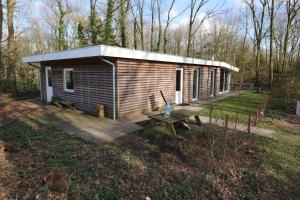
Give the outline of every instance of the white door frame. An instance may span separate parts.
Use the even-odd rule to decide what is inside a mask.
[[[48,101],[49,103],[52,99],[53,95],[53,85],[49,86],[48,74],[48,70],[50,70],[52,72],[51,69],[52,71],[51,67],[45,67],[46,84],[47,103]],[[50,74],[52,75],[52,73]]]
[[[194,69],[193,70],[193,75],[192,73],[193,81],[192,79],[193,83],[193,85],[195,80],[194,79],[194,72],[197,71],[196,74],[197,72],[196,77],[196,81],[197,79],[196,84],[196,98],[191,99],[194,101],[194,100],[198,100],[199,98],[199,83],[200,73],[200,69],[198,68]]]
[[[178,104],[182,104],[183,102],[183,68],[176,68],[176,72],[175,85],[175,103]],[[180,89],[178,92],[176,87],[177,81],[177,71],[181,71],[180,84]]]

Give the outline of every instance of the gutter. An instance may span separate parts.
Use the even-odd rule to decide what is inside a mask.
[[[100,60],[112,66],[113,70],[113,118],[115,121],[116,117],[116,101],[115,103],[116,99],[116,88],[115,84],[116,86],[115,81],[116,83],[115,73],[116,65],[112,62],[103,58],[104,57],[99,57]]]
[[[32,64],[33,63],[28,62],[30,63],[27,64],[35,68],[39,69],[41,68],[37,66]]]

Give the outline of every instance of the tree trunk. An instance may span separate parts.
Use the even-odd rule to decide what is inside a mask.
[[[175,2],[175,0],[172,0],[172,2],[169,8],[167,18],[167,22],[164,30],[163,37],[163,52],[166,53],[167,53],[167,41],[168,43],[167,36],[167,31],[171,21],[171,12]]]
[[[194,0],[191,0],[191,8],[190,12],[189,23],[188,36],[187,49],[186,56],[189,57],[190,55],[192,40],[192,33],[193,23],[193,19],[194,3],[195,3]]]
[[[140,25],[140,32],[141,46],[142,50],[146,49],[144,47],[144,0],[139,0],[138,6],[139,8]]]
[[[14,17],[14,11],[16,4],[16,0],[7,0],[7,15],[8,35],[8,39],[7,43],[8,55],[7,60],[8,68],[7,70],[8,74],[8,78],[10,89],[10,91],[14,97],[17,91],[16,72],[15,47],[14,28],[14,20],[13,15]]]
[[[1,83],[0,87],[0,91],[4,90],[4,71],[5,73],[3,62],[2,49],[2,45],[3,29],[3,7],[2,0],[0,0],[0,85]]]
[[[256,45],[256,52],[255,67],[255,86],[259,86],[259,74],[260,76],[259,72],[260,66],[261,50],[261,43],[259,40]]]
[[[129,6],[128,4],[126,9],[126,7],[125,2],[126,4],[126,0],[120,0],[120,15],[119,19],[120,27],[121,43],[122,47],[127,48],[128,46],[127,29],[126,30],[127,25],[126,24],[127,14]]]
[[[96,4],[97,0],[90,0],[90,13],[89,20],[90,24],[91,40],[91,44],[98,44],[98,29],[97,25],[96,8]]]
[[[133,32],[134,36],[133,35],[134,42],[134,49],[137,49],[137,21],[135,17],[134,19],[134,34]]]
[[[162,31],[161,17],[161,13],[160,4],[161,4],[160,0],[157,0],[158,17],[159,28],[158,33],[158,37],[156,47],[156,52],[159,52],[160,50],[161,43]]]
[[[67,11],[64,11],[62,3],[62,0],[57,0],[57,3],[59,11],[59,20],[58,37],[58,44],[59,42],[58,46],[59,50],[64,50],[65,48],[65,31],[64,18],[66,13],[65,12]]]
[[[114,4],[114,0],[108,0],[107,7],[106,19],[105,28],[104,43],[109,45],[113,45],[115,44],[115,40],[113,30],[113,20]]]
[[[273,62],[273,37],[274,29],[273,31],[274,27],[273,28],[274,20],[274,0],[272,0],[271,5],[270,23],[270,47],[269,64],[269,86],[271,90],[273,87],[273,83],[274,81],[273,82],[274,77],[273,75],[274,71]]]
[[[155,0],[151,0],[151,27],[150,42],[150,50],[151,52],[154,51],[154,25],[155,21],[154,23],[155,11],[154,13],[155,5]]]

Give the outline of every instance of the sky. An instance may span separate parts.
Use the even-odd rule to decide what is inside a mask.
[[[19,23],[22,24],[17,32],[22,32],[24,29],[29,30],[32,25],[32,18],[36,22],[46,25],[47,23],[45,17],[50,9],[49,2],[53,2],[53,5],[55,5],[56,0],[23,0],[23,2],[26,6],[29,13],[29,18],[19,20],[24,22]],[[174,6],[171,12],[172,17],[177,16],[172,22],[169,28],[172,29],[176,29],[179,27],[187,27],[189,22],[190,6],[190,0],[175,0]],[[217,7],[223,13],[231,13],[238,12],[242,4],[242,0],[210,0],[199,12],[197,18],[199,22],[204,15],[205,17],[205,12],[212,9]],[[87,19],[89,15],[89,8],[90,0],[67,0],[68,4],[72,5],[72,8],[76,8],[75,11],[75,15],[80,16],[84,15]],[[165,25],[167,18],[167,13],[171,3],[171,0],[161,0],[162,24]],[[150,5],[150,0],[145,0],[145,10],[144,17],[145,21],[149,24],[151,20]],[[98,8],[97,12],[103,18],[106,8],[105,9],[107,0],[98,0]],[[203,29],[209,30],[212,24],[210,20],[206,20],[202,25]],[[178,17],[177,15],[180,13],[181,13]],[[150,28],[146,26],[145,28]],[[132,20],[132,16],[131,19],[128,20]],[[65,0],[62,1],[65,2]],[[131,1],[134,2],[134,0]],[[182,11],[185,10],[185,12]]]
[[[210,1],[200,12],[204,12],[207,10],[214,8],[216,6],[221,7],[222,10],[231,11],[238,10],[241,4],[241,0],[210,0]],[[42,18],[42,15],[44,11],[47,7],[47,0],[28,0],[30,5],[33,16],[37,18]],[[176,0],[176,2],[173,9],[171,13],[174,16],[179,13],[190,4],[190,0]],[[88,16],[89,4],[89,0],[68,0],[69,4],[76,5],[77,5],[86,12],[85,12]],[[174,23],[184,23],[184,22],[187,18],[189,14],[189,10],[187,10],[175,20],[174,19]],[[168,8],[171,2],[170,0],[161,0],[162,4],[162,10],[164,13],[166,18]],[[150,11],[150,0],[145,0],[146,4],[146,10]],[[101,3],[105,3],[107,1],[105,0],[97,0]],[[149,11],[148,13],[145,13],[146,17],[150,15]]]

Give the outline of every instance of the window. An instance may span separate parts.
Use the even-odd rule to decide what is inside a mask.
[[[199,69],[195,69],[193,72],[193,94],[192,98],[194,99],[198,99],[199,87]]]
[[[47,81],[48,87],[52,87],[52,76],[51,67],[50,69],[46,69],[47,71]]]
[[[181,70],[176,70],[176,91],[181,91]]]
[[[225,70],[224,69],[220,69],[220,86],[219,90],[220,92],[224,92],[224,78]]]
[[[74,75],[73,71],[75,71],[71,68],[65,68],[64,71],[64,90],[67,92],[74,92]]]
[[[228,91],[228,73],[229,75],[228,71],[225,71],[224,80],[224,91]]]

